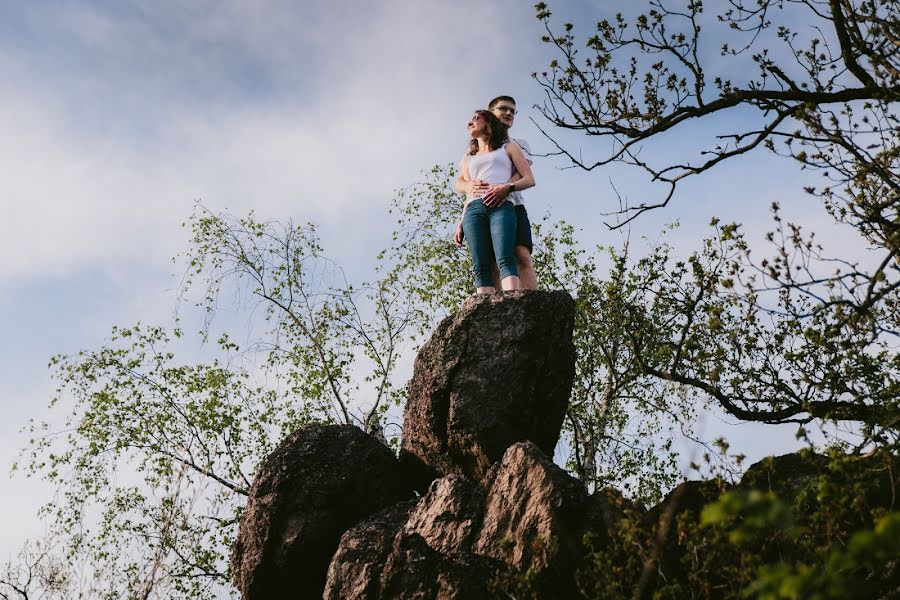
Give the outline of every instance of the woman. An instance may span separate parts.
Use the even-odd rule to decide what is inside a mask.
[[[477,293],[495,293],[492,273],[495,256],[500,273],[502,290],[519,289],[520,285],[514,257],[514,248],[516,233],[516,217],[513,205],[507,201],[493,207],[491,201],[497,190],[506,187],[510,192],[523,190],[535,186],[531,168],[521,149],[516,143],[508,141],[507,127],[489,110],[477,110],[466,126],[472,139],[468,153],[464,156],[460,166],[463,179],[469,182],[462,220],[463,232],[471,254],[476,282]],[[522,178],[510,184],[509,180],[516,171]]]

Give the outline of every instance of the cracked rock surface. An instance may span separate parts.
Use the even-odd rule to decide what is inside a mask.
[[[269,598],[321,598],[329,565],[343,533],[361,520],[382,509],[412,496],[412,492],[402,476],[397,459],[387,447],[355,426],[309,424],[290,434],[261,465],[250,491],[249,498],[240,523],[239,535],[232,554],[232,571],[236,586],[245,600]]]
[[[432,479],[453,473],[478,482],[513,443],[530,440],[548,456],[553,456],[570,394],[575,368],[575,350],[572,338],[575,308],[573,300],[566,292],[523,291],[474,296],[467,300],[458,312],[442,321],[416,358],[405,412],[400,461],[418,490],[424,491]]]

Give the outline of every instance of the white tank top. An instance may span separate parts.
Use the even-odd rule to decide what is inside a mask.
[[[495,185],[504,183],[508,181],[514,171],[514,167],[510,158],[505,149],[505,145],[496,150],[482,154],[472,155],[467,155],[469,176],[473,180],[480,179],[491,185]],[[468,200],[474,199],[476,197],[469,195]]]

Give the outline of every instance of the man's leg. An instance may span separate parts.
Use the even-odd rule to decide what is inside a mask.
[[[501,280],[500,273],[495,257],[492,261],[493,267],[493,281],[496,289],[501,289]]]
[[[532,259],[531,251],[533,246],[530,221],[523,205],[519,205],[515,207],[516,209],[516,224],[517,228],[515,252],[516,264],[520,279],[521,289],[530,289],[534,290],[538,289],[536,275]]]
[[[531,254],[529,247],[520,245],[515,247],[515,257],[521,283],[521,289],[538,290],[537,281]]]

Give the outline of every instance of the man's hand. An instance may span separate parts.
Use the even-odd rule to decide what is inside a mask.
[[[453,240],[455,244],[459,247],[463,247],[464,234],[463,230],[462,221],[458,225],[456,230],[453,236]]]
[[[506,183],[492,186],[483,197],[484,205],[489,208],[493,208],[501,205],[506,199],[510,192],[509,184]]]

